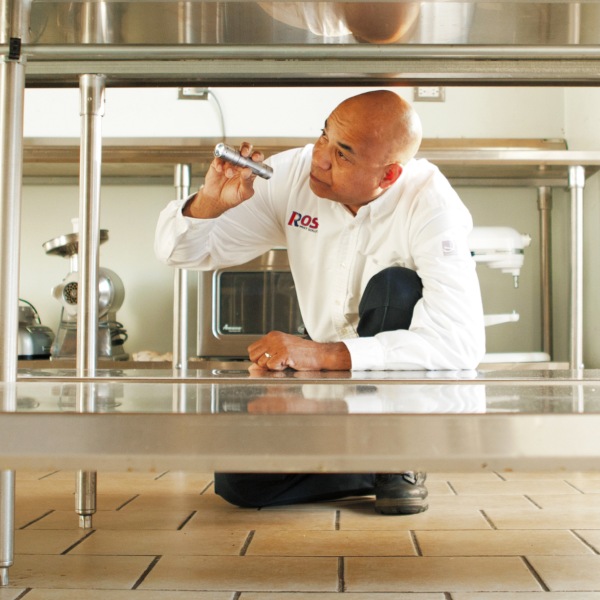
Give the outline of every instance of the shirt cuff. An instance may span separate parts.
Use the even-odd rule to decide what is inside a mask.
[[[373,337],[368,337],[364,338],[351,338],[342,340],[350,352],[351,358],[351,370],[384,370],[385,366],[384,362],[384,353],[382,345]]]

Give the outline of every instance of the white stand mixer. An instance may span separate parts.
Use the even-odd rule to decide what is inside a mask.
[[[468,241],[470,250],[476,263],[486,264],[490,269],[497,269],[502,272],[513,276],[514,288],[518,287],[519,276],[524,260],[524,249],[531,244],[531,237],[527,234],[522,234],[510,227],[495,227],[474,227]],[[542,352],[528,353],[495,353],[487,354],[482,362],[542,362],[550,360],[549,355]],[[484,315],[485,327],[499,324],[518,321],[520,316],[516,311],[509,313]]]
[[[78,261],[78,236],[76,218],[73,221],[75,232],[54,238],[43,244],[46,254],[68,257],[70,261],[70,271],[62,281],[52,289],[52,294],[62,305],[61,318],[51,352],[51,359],[76,358],[77,337]],[[130,357],[123,348],[128,334],[121,323],[117,321],[116,314],[124,301],[125,293],[123,283],[119,276],[111,270],[100,267],[98,271],[98,357],[113,360],[126,360]],[[108,230],[100,230],[100,244],[108,240]]]

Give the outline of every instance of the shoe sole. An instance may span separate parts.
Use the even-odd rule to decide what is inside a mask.
[[[419,499],[413,501],[407,500],[400,502],[396,499],[382,499],[375,502],[375,511],[381,514],[390,515],[410,515],[425,512],[428,508],[428,504]]]

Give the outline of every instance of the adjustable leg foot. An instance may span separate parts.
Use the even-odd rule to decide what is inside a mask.
[[[79,527],[83,529],[92,529],[92,518],[96,511],[96,486],[97,476],[96,472],[78,471],[76,481],[76,512],[79,516]]]
[[[92,515],[79,515],[79,527],[82,529],[91,529],[92,527]]]

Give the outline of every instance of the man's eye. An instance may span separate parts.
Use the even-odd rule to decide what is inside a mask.
[[[327,135],[325,130],[323,129],[321,129],[321,137],[326,138],[327,138]]]
[[[338,157],[343,160],[345,161],[349,160],[347,158],[342,151],[338,150],[337,153]]]

